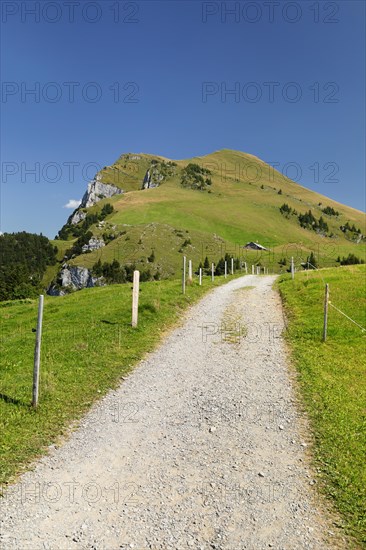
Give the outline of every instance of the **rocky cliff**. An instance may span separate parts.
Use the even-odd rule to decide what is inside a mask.
[[[64,264],[58,276],[57,282],[51,285],[48,290],[47,293],[52,296],[63,296],[73,291],[96,286],[102,286],[103,282],[101,278],[93,277],[89,269],[81,267],[71,266]]]
[[[74,213],[71,218],[71,224],[77,224],[81,220],[85,219],[86,215],[82,210],[83,208],[87,208],[92,206],[102,199],[111,197],[118,194],[122,194],[124,191],[116,186],[109,184],[102,183],[99,179],[100,176],[96,176],[96,178],[88,184],[88,188],[83,197],[80,206]]]
[[[105,243],[103,239],[100,239],[94,236],[93,235],[87,244],[83,245],[82,250],[83,254],[84,253],[91,251],[97,250],[104,247]]]

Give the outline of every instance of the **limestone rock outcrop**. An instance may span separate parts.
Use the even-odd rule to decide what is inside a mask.
[[[96,286],[102,286],[103,284],[102,279],[93,277],[89,269],[83,267],[71,266],[64,264],[58,276],[57,283],[51,285],[47,292],[50,296],[62,296],[69,293],[71,291],[79,290]]]

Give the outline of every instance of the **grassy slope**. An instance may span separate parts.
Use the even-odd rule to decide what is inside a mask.
[[[30,406],[32,387],[33,357],[35,336],[31,329],[36,325],[37,303],[33,300],[28,300],[2,303],[0,307],[0,330],[2,349],[0,364],[1,383],[0,392],[0,484],[12,478],[25,465],[42,453],[47,445],[56,440],[73,420],[78,418],[89,408],[90,404],[117,384],[122,376],[148,351],[153,349],[165,331],[181,318],[182,311],[211,288],[226,280],[218,277],[213,284],[209,277],[204,277],[202,288],[195,282],[187,287],[186,295],[182,296],[180,284],[177,280],[143,283],[140,288],[139,325],[136,330],[131,327],[131,284],[88,289],[63,297],[54,298],[46,297],[45,301],[40,388],[40,403],[38,411],[34,412]],[[119,411],[119,415],[127,415],[129,411]]]
[[[287,275],[278,283],[289,317],[288,338],[291,345],[293,358],[298,369],[300,384],[315,436],[315,461],[321,472],[322,488],[333,499],[345,518],[346,527],[360,540],[366,543],[366,469],[365,465],[366,447],[366,333],[330,307],[327,343],[322,343],[324,281],[329,283],[331,302],[364,327],[366,327],[366,266],[351,266],[297,274],[294,282]]]
[[[261,263],[278,268],[277,262],[280,257],[295,255],[298,263],[306,258],[310,250],[314,251],[322,265],[334,265],[336,257],[346,255],[351,252],[365,259],[365,247],[348,241],[338,227],[348,220],[366,233],[365,216],[362,212],[340,204],[291,181],[256,157],[235,151],[224,150],[202,157],[177,161],[177,174],[157,188],[140,191],[141,183],[152,158],[162,158],[151,155],[139,155],[137,161],[131,154],[128,161],[124,155],[112,166],[101,172],[102,181],[117,184],[129,192],[100,203],[93,209],[98,209],[106,202],[111,202],[117,211],[106,220],[119,230],[126,229],[126,225],[141,226],[141,231],[129,242],[136,247],[142,233],[148,236],[147,226],[152,223],[161,225],[161,235],[155,235],[155,245],[169,255],[175,249],[163,228],[167,226],[189,231],[192,235],[192,243],[196,250],[202,250],[206,242],[215,234],[222,238],[229,248],[239,250],[239,246],[253,239],[273,248],[274,254],[262,253]],[[190,160],[212,170],[213,185],[211,194],[181,188],[179,172]],[[313,231],[302,229],[294,217],[288,220],[280,214],[279,207],[285,202],[303,214],[310,207],[317,218],[322,215],[335,235],[335,239],[319,236]],[[79,265],[90,264],[94,257],[101,257],[102,261],[108,261],[115,256],[116,243],[111,243],[101,252],[96,253],[88,259],[83,255],[74,262]],[[321,208],[328,205],[341,212],[339,217],[330,217],[322,214]],[[169,261],[173,271],[179,268],[181,259],[176,253]],[[258,256],[245,252],[243,259],[249,261]],[[210,246],[213,261],[221,254]],[[163,257],[158,249],[157,260],[164,263]],[[277,194],[280,188],[283,195]],[[122,239],[122,256],[124,256]]]
[[[152,223],[120,227],[127,233],[113,241],[106,247],[79,257],[69,263],[91,268],[97,260],[112,262],[115,258],[121,263],[134,262],[138,269],[152,268],[152,272],[158,269],[166,276],[174,275],[181,268],[183,253],[191,259],[195,268],[203,258],[214,251],[219,258],[223,251],[229,248],[229,243],[202,231],[175,230],[171,225]],[[151,254],[153,249],[156,259],[151,265],[147,260]],[[186,241],[192,242],[183,246]],[[99,234],[100,230],[96,230],[95,234]]]

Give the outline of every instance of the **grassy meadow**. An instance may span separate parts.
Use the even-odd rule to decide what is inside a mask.
[[[104,232],[113,233],[118,237],[99,250],[77,256],[70,262],[80,266],[91,267],[99,258],[103,263],[118,259],[122,264],[134,261],[141,270],[154,248],[156,258],[152,269],[159,267],[163,277],[179,276],[181,264],[179,251],[187,238],[191,241],[184,253],[193,260],[195,267],[208,256],[210,261],[217,262],[226,251],[250,263],[260,263],[276,272],[280,272],[279,260],[285,257],[289,263],[292,255],[299,266],[313,250],[320,267],[335,266],[337,256],[342,257],[352,253],[365,260],[365,247],[352,241],[339,228],[348,221],[366,234],[365,215],[360,211],[341,204],[302,186],[286,177],[255,156],[225,149],[205,156],[176,161],[175,174],[164,181],[159,187],[141,190],[143,178],[153,159],[162,159],[157,156],[143,154],[135,155],[122,155],[112,166],[106,167],[99,173],[101,181],[119,186],[126,192],[101,201],[88,209],[88,213],[98,213],[107,202],[113,205],[115,211],[108,216],[102,227],[95,224],[89,229],[100,238]],[[209,190],[203,192],[182,187],[180,183],[181,171],[191,161],[211,171],[212,184]],[[313,230],[302,228],[294,215],[286,217],[281,214],[279,209],[285,203],[303,215],[310,209],[318,220],[321,215],[329,227],[328,236],[322,235]],[[269,250],[260,253],[244,250],[243,246],[249,241],[257,241]],[[321,210],[327,206],[334,208],[338,215],[326,215]],[[66,242],[54,241],[64,250]]]
[[[366,345],[366,333],[330,306],[329,311],[327,341],[322,343],[324,291],[325,282],[330,286],[330,302],[366,329],[366,265],[297,273],[293,282],[288,275],[282,277],[278,283],[289,321],[287,335],[292,352],[292,357],[298,372],[299,384],[314,436],[314,460],[319,472],[319,484],[324,493],[332,499],[344,518],[344,527],[361,543],[366,544]]]

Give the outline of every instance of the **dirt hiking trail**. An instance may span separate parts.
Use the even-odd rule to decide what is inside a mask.
[[[54,448],[15,484],[11,486],[0,503],[0,549],[99,550],[133,549],[176,550],[186,549],[259,550],[271,548],[278,550],[330,549],[336,546],[332,531],[318,505],[308,462],[305,424],[296,403],[283,336],[284,322],[280,298],[272,288],[274,276],[247,276],[234,280],[214,290],[191,308],[179,327],[169,334],[156,351],[148,355],[116,390],[111,392],[85,416],[79,427],[61,447]]]

